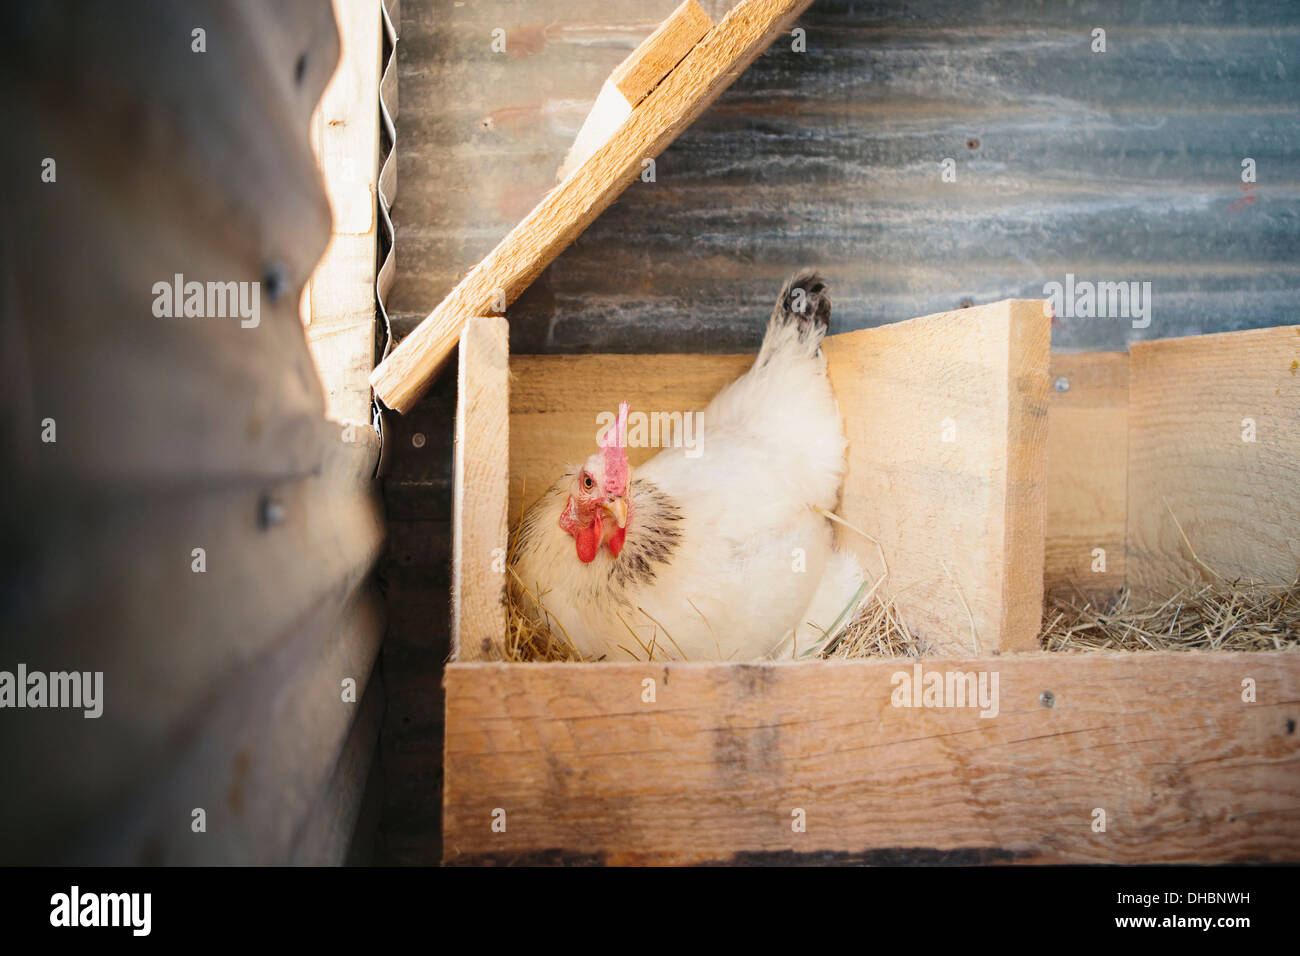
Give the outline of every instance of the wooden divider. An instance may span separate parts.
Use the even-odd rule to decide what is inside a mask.
[[[830,374],[849,438],[849,466],[839,513],[881,543],[889,566],[888,593],[894,596],[906,624],[939,653],[983,654],[1036,648],[1041,618],[1046,490],[1047,402],[1050,324],[1039,301],[1011,300],[830,337],[826,345]],[[876,544],[841,528],[840,540],[856,552],[872,574],[882,571]]]
[[[508,326],[504,318],[471,318],[461,337],[459,353],[459,398],[457,406],[453,488],[452,626],[454,658],[461,660],[492,659],[501,646],[505,632],[504,597],[506,538],[506,505],[509,435],[508,407],[509,397]]]
[[[1045,549],[1044,591],[1105,600],[1125,584],[1125,570],[1129,370],[1128,353],[1112,353],[1054,353],[1051,358],[1052,389],[1049,395],[1049,431],[1047,461],[1048,510]]]
[[[1192,578],[1211,579],[1214,572],[1227,578],[1271,584],[1290,584],[1300,572],[1300,361],[1300,325],[1137,343],[1130,349],[1130,401],[1128,455],[1128,582],[1137,598],[1159,597]]]

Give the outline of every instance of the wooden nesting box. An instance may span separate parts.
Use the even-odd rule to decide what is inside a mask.
[[[542,493],[565,463],[590,453],[600,414],[622,401],[667,412],[698,409],[751,362],[752,356],[655,355],[509,356],[504,319],[472,319],[461,340],[455,520],[453,657],[446,673],[444,856],[448,863],[970,862],[1154,862],[1300,859],[1299,785],[1300,656],[1292,652],[1071,654],[1038,651],[1044,584],[1080,583],[1091,591],[1152,584],[1186,561],[1156,502],[1165,498],[1205,542],[1199,557],[1274,580],[1294,577],[1300,529],[1294,502],[1300,447],[1295,366],[1298,328],[1135,345],[1132,355],[1049,356],[1049,322],[1038,302],[1004,302],[828,338],[825,349],[851,448],[840,514],[879,540],[890,565],[890,586],[912,627],[936,649],[933,657],[828,662],[523,664],[498,661],[504,630],[502,554],[519,509]],[[848,536],[872,574],[880,571],[877,548]],[[1241,419],[1253,419],[1257,441],[1240,442]],[[922,698],[935,673],[946,694]],[[1111,556],[1095,570],[1096,548]]]

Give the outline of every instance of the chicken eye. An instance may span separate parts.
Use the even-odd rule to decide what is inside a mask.
[[[583,485],[585,489],[590,489],[594,486],[594,482],[590,475],[584,475],[583,480]]]

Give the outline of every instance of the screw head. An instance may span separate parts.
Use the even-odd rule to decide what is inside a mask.
[[[264,495],[259,502],[258,515],[259,526],[264,530],[268,529],[283,522],[287,515],[285,505],[270,495]]]
[[[1049,709],[1054,707],[1056,700],[1054,693],[1049,690],[1042,692],[1039,698],[1039,701],[1041,705]]]
[[[1057,378],[1054,383],[1054,388],[1056,392],[1061,393],[1068,392],[1070,385],[1068,378],[1062,376]]]
[[[263,272],[262,287],[272,303],[278,301],[288,289],[289,281],[287,270],[280,263],[271,263],[266,266]]]
[[[411,437],[411,444],[417,449],[425,447],[426,442],[426,438],[424,434],[416,431]]]

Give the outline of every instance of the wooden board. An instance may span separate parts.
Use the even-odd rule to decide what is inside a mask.
[[[695,0],[686,0],[613,71],[608,82],[618,89],[630,106],[635,107],[684,57],[690,50],[712,27],[712,21]]]
[[[508,336],[506,321],[501,318],[472,318],[461,336],[459,359],[459,399],[457,407],[453,513],[453,649],[460,660],[490,658],[505,632],[504,595],[506,546],[506,499],[508,460],[508,403],[509,399]]]
[[[1291,583],[1300,569],[1300,325],[1134,344],[1130,353],[1130,423],[1128,457],[1128,580],[1137,595],[1154,597],[1195,576],[1210,576],[1196,566],[1178,529],[1179,523],[1199,558],[1219,575],[1274,584]]]
[[[691,50],[684,60],[643,101],[609,141],[530,212],[483,261],[479,263],[373,373],[370,380],[377,395],[391,408],[406,412],[423,393],[450,354],[468,317],[496,312],[517,297],[642,171],[642,160],[657,156],[685,128],[807,7],[812,0],[743,0]]]
[[[88,721],[77,712],[7,711],[0,723],[0,763],[14,769],[0,789],[0,861],[44,864],[285,863],[312,810],[327,793],[356,709],[340,701],[340,680],[352,676],[362,693],[384,631],[377,603],[361,594],[384,542],[383,515],[372,478],[379,446],[369,427],[352,434],[324,420],[325,404],[298,313],[301,290],[330,238],[330,210],[308,142],[309,118],[338,61],[339,39],[330,5],[197,3],[175,7],[12,19],[0,42],[10,81],[0,82],[0,112],[26,133],[0,147],[0,178],[11,184],[13,221],[40,223],[40,242],[7,243],[0,313],[1,407],[14,410],[0,443],[11,451],[0,479],[0,564],[15,600],[0,601],[0,629],[9,659],[48,669],[103,671],[104,714]],[[156,315],[153,284],[179,274],[187,280],[246,282],[257,289],[258,317]],[[46,156],[58,159],[57,185],[20,172]],[[45,444],[29,422],[56,419],[58,441]],[[191,831],[191,810],[207,810],[207,833]],[[193,51],[191,30],[204,28],[207,54]]]
[[[104,805],[94,858],[119,860],[135,865],[273,865],[293,861],[295,851],[311,841],[317,854],[345,852],[348,838],[341,828],[331,833],[342,845],[326,846],[332,835],[313,828],[321,822],[314,818],[322,800],[330,801],[353,726],[360,717],[383,635],[383,604],[375,588],[338,589],[309,610],[280,646],[254,662],[240,678],[241,694],[218,694],[182,732],[186,743],[158,748],[165,757],[156,775],[139,781],[140,797],[128,807]],[[198,806],[206,810],[206,836],[190,831],[191,811]],[[346,677],[355,680],[357,702],[343,701],[342,682]]]
[[[454,664],[448,665],[444,861],[451,863],[1032,863],[1300,861],[1300,703],[1300,654],[1152,653],[1141,654],[1035,654],[941,662],[945,669],[999,674],[999,714],[987,719],[971,708],[895,708],[893,675],[912,664],[890,659],[810,664],[530,665]],[[1257,680],[1258,703],[1241,702],[1241,680]],[[806,814],[806,833],[791,830],[796,808]],[[655,703],[643,703],[644,680],[655,681]],[[493,813],[505,811],[506,832],[493,832]],[[1105,833],[1093,829],[1097,809],[1105,810]],[[1050,709],[1039,701],[1046,690],[1056,695]]]
[[[371,395],[368,377],[375,363],[375,301],[379,127],[379,95],[382,17],[376,0],[334,0],[334,13],[339,25],[341,53],[338,67],[312,117],[311,136],[331,208],[332,224],[330,243],[309,282],[307,338],[325,394],[327,417],[342,422],[370,423]]]
[[[353,846],[370,839],[370,833],[365,831],[373,821],[361,819],[363,807],[375,782],[377,740],[385,711],[386,685],[376,673],[367,684],[364,696],[356,706],[358,711],[335,765],[315,805],[295,836],[291,856],[291,865],[330,866],[345,865],[350,858],[357,859]]]
[[[1054,353],[1051,357],[1047,467],[1048,506],[1044,578],[1045,592],[1072,595],[1080,594],[1101,599],[1116,592],[1125,582],[1125,555],[1129,394],[1128,353]]]
[[[907,625],[940,653],[978,653],[1036,649],[1041,616],[1045,513],[1049,322],[1037,301],[1008,301],[830,337],[826,345],[830,372],[849,440],[849,462],[840,515],[880,542],[888,565],[887,593],[893,595]],[[855,550],[870,574],[883,571],[876,544],[841,528],[840,540]]]

